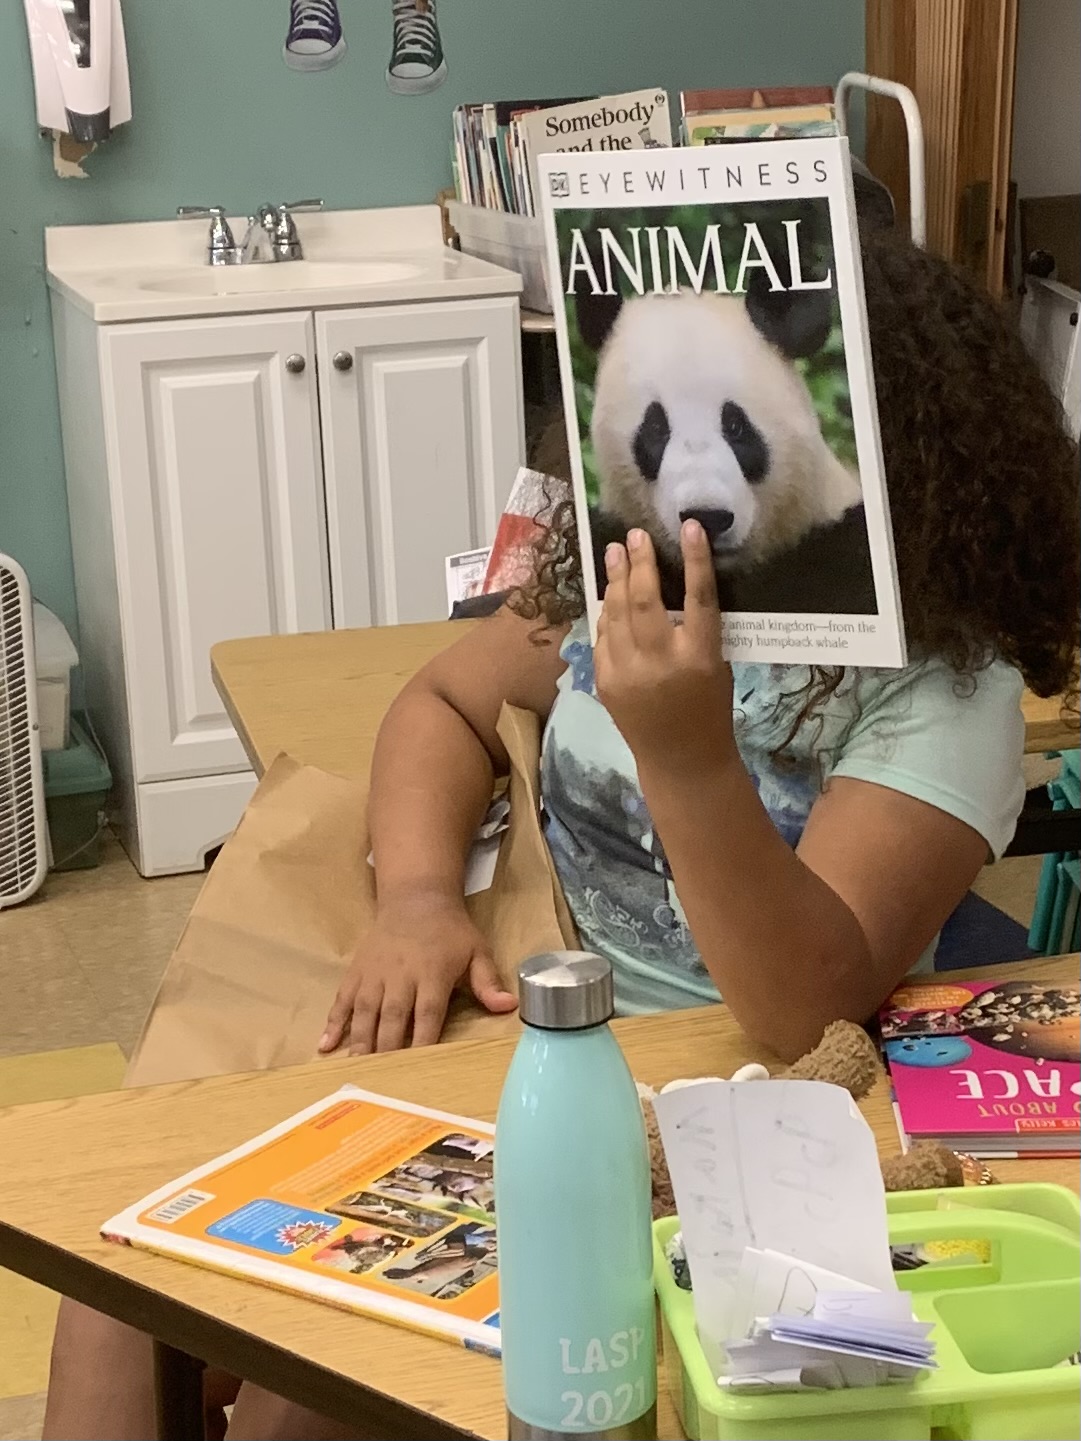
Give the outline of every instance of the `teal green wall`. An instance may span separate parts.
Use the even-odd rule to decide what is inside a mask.
[[[36,126],[22,0],[0,0],[0,548],[24,563],[36,593],[75,630],[75,606],[47,295],[42,270],[43,226],[167,217],[179,203],[218,203],[238,212],[265,200],[321,196],[332,208],[428,201],[449,180],[449,110],[461,100],[610,91],[660,84],[675,95],[688,86],[834,82],[846,69],[863,67],[863,0],[440,0],[440,22],[450,73],[447,83],[428,97],[393,97],[383,82],[390,46],[390,0],[340,0],[349,53],[337,68],[323,74],[295,75],[281,61],[288,0],[124,0],[135,118],[87,163],[88,180],[59,180]]]

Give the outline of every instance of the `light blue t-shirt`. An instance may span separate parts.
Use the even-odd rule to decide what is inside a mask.
[[[802,726],[783,757],[772,755],[802,704],[806,669],[734,663],[735,734],[743,762],[774,825],[791,846],[798,844],[813,804],[832,775],[868,781],[911,795],[965,822],[984,838],[996,860],[1010,843],[1024,799],[1022,681],[1016,669],[998,661],[979,674],[972,691],[941,661],[927,661],[904,669],[850,671],[816,720]],[[607,957],[613,964],[618,1014],[638,1014],[719,1001],[719,994],[698,955],[640,789],[632,754],[595,693],[592,650],[585,621],[574,625],[561,650],[567,665],[545,733],[541,766],[545,835],[583,946]]]

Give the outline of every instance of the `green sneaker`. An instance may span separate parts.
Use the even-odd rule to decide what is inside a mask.
[[[393,93],[415,95],[428,93],[438,87],[446,78],[447,70],[436,14],[435,0],[392,0],[393,32],[393,51],[386,75],[388,86]]]

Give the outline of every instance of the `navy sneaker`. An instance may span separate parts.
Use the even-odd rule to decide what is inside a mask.
[[[435,0],[392,0],[393,32],[393,51],[386,78],[391,91],[398,94],[424,94],[437,88],[446,78],[447,70],[436,15]]]
[[[337,0],[290,0],[290,16],[289,31],[283,50],[284,61],[290,68],[300,71],[316,71],[331,67],[341,59],[347,48],[343,35]]]

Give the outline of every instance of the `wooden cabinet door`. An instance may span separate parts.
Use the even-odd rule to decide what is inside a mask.
[[[111,497],[117,553],[125,668],[137,782],[246,770],[248,763],[211,679],[209,649],[217,641],[254,635],[328,628],[330,618],[312,320],[303,312],[106,327],[100,340]]]
[[[490,543],[524,454],[518,306],[513,298],[374,307],[317,312],[316,327],[334,625],[350,627],[446,619],[445,556]]]
[[[1018,0],[866,0],[866,68],[869,73],[901,82],[914,91],[924,124],[926,152],[928,245],[934,251],[960,263],[976,275],[994,296],[1001,296],[1004,281]],[[891,99],[868,97],[867,158],[870,169],[891,187],[903,222],[907,212],[907,141],[900,109]]]

